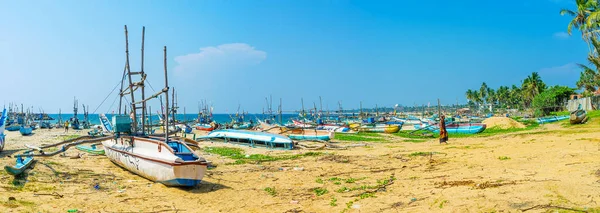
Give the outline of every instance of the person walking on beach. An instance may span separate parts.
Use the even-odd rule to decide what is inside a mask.
[[[447,144],[448,138],[448,134],[446,130],[445,121],[445,115],[441,115],[440,120],[439,126],[440,132],[440,144],[443,143]]]
[[[67,121],[69,120],[65,121],[64,128],[65,126],[65,133],[67,133],[69,128],[69,121]]]

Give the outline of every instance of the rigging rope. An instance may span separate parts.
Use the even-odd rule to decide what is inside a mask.
[[[108,108],[106,113],[104,114],[108,114],[110,110],[114,105],[116,102],[116,100],[121,96],[117,95],[113,101],[113,102],[109,108]]]
[[[108,98],[115,90],[121,83],[122,82],[118,82],[112,90],[98,106],[94,111],[92,114],[96,114],[95,113],[103,104]]]
[[[149,82],[150,81],[145,80],[146,84],[147,82],[148,84],[152,90],[156,93],[155,89],[153,88]]]

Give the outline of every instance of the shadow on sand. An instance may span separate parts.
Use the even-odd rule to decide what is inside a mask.
[[[27,149],[16,149],[14,150],[4,150],[0,151],[0,158],[7,157],[12,157],[15,153],[24,151]]]
[[[227,189],[231,188],[231,187],[217,183],[206,181],[203,180],[199,185],[193,187],[183,188],[179,188],[182,190],[188,192],[197,194],[202,193],[206,193],[216,191],[223,189]]]
[[[37,163],[37,160],[33,160],[33,161],[29,168],[28,168],[20,174],[16,176],[12,176],[15,178],[12,181],[12,185],[16,188],[18,189],[23,188],[28,181],[27,180],[29,172],[31,172],[35,167]]]

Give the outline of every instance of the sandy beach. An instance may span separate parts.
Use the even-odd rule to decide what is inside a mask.
[[[433,212],[545,212],[552,206],[559,208],[589,209],[600,206],[600,159],[596,156],[600,148],[600,133],[596,121],[582,126],[564,127],[559,124],[548,124],[534,130],[485,137],[451,138],[448,145],[441,145],[433,138],[419,144],[394,135],[386,136],[387,142],[365,142],[367,146],[350,148],[346,150],[309,150],[278,151],[220,143],[202,142],[202,147],[233,147],[243,149],[246,154],[287,155],[316,152],[320,155],[270,162],[238,164],[232,159],[199,150],[196,152],[217,166],[210,170],[200,185],[193,188],[170,188],[147,180],[118,167],[103,156],[96,156],[71,149],[64,156],[38,157],[33,169],[29,170],[26,177],[15,179],[4,171],[0,172],[0,212],[65,212],[76,209],[80,212]],[[63,129],[40,129],[32,136],[22,136],[17,132],[7,132],[7,144],[0,156],[3,165],[14,164],[13,155],[24,148],[24,144],[40,145],[56,142],[74,134],[85,135],[86,131],[70,131],[66,134]],[[350,145],[350,142],[342,142],[338,145]]]

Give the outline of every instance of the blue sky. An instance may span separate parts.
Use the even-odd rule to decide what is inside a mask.
[[[73,96],[95,110],[118,82],[125,63],[123,25],[129,25],[132,70],[139,70],[141,27],[146,25],[145,66],[150,84],[157,90],[163,86],[162,46],[168,46],[169,81],[178,93],[180,107],[187,107],[187,112],[196,112],[198,100],[209,100],[218,112],[235,112],[239,103],[246,111],[259,112],[265,105],[264,98],[270,95],[276,100],[283,98],[283,109],[300,109],[300,99],[304,98],[305,105],[311,105],[322,96],[325,106],[334,109],[341,100],[345,108],[357,108],[361,100],[364,107],[423,104],[434,103],[438,97],[446,104],[465,102],[464,91],[470,88],[478,88],[484,80],[491,87],[516,84],[536,70],[547,83],[573,86],[580,73],[574,63],[584,63],[588,49],[576,31],[571,38],[564,33],[569,19],[558,14],[560,8],[574,8],[570,0],[450,1],[443,0],[421,1],[239,1],[235,0],[225,1],[72,1],[3,1],[0,10],[0,73],[3,79],[1,100],[44,108],[47,112],[71,111]],[[113,110],[114,93],[97,111],[103,113]],[[158,101],[153,101],[153,108],[158,107]]]

